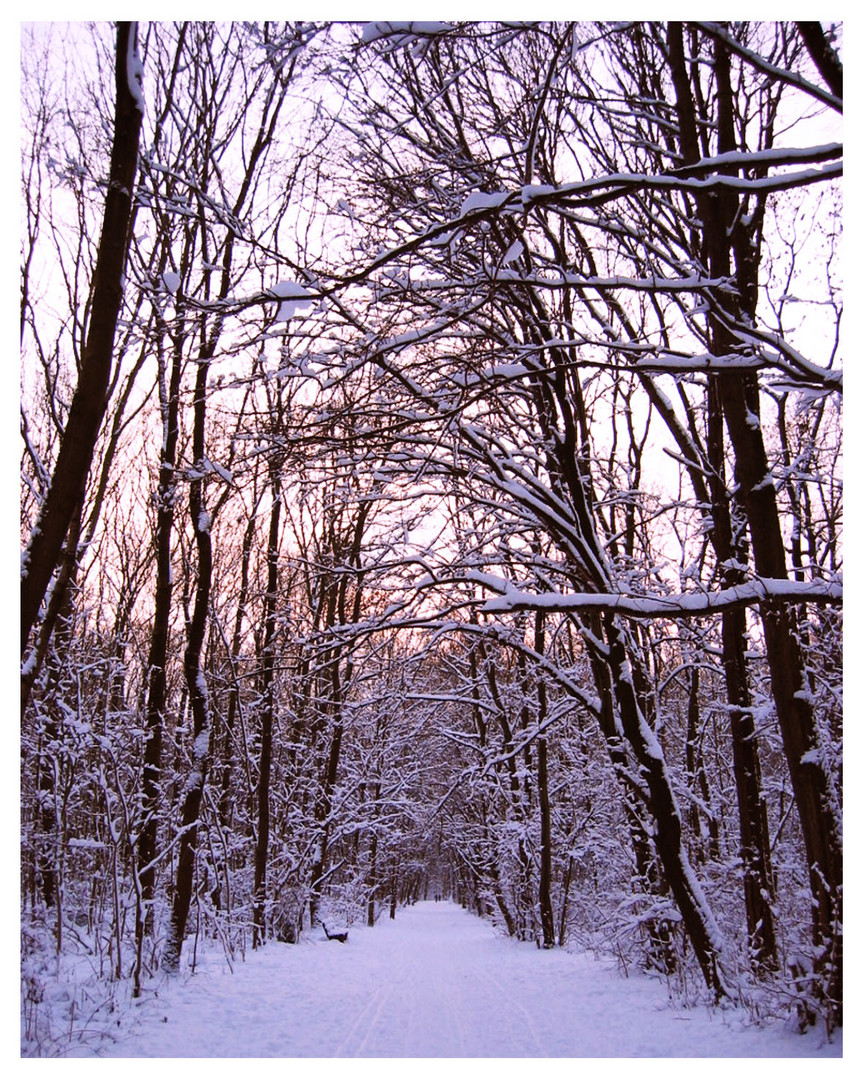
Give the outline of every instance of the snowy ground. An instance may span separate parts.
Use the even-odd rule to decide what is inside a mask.
[[[778,1022],[764,1029],[748,1028],[739,1013],[673,1009],[662,984],[635,974],[625,980],[612,965],[559,950],[545,951],[501,937],[488,925],[453,904],[428,902],[399,912],[395,921],[384,918],[375,929],[352,928],[347,944],[313,938],[298,945],[272,943],[236,965],[233,975],[213,960],[208,968],[161,984],[158,992],[121,1019],[114,1041],[70,1051],[72,1056],[133,1057],[568,1057],[841,1057],[842,1036],[827,1044],[820,1032],[801,1037]]]

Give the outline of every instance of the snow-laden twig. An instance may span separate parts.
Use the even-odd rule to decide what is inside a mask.
[[[843,590],[840,581],[818,581],[804,582],[781,579],[755,578],[750,582],[713,592],[683,593],[666,596],[635,596],[618,593],[584,593],[564,594],[555,592],[534,594],[521,591],[503,579],[472,570],[467,576],[469,580],[501,595],[486,601],[480,609],[485,613],[528,611],[572,612],[594,610],[612,611],[629,617],[644,618],[691,618],[767,602],[778,602],[795,604],[812,603],[823,605],[838,605],[842,603]]]

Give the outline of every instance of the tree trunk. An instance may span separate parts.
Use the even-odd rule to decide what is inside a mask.
[[[547,741],[545,737],[540,737],[537,744],[538,766],[538,793],[540,808],[541,838],[540,857],[540,874],[538,894],[544,948],[552,948],[555,942],[554,917],[551,896],[552,859],[551,840],[551,820],[547,765]]]
[[[336,782],[343,732],[341,720],[335,724],[331,739],[322,793],[315,810],[315,816],[319,831],[318,846],[311,870],[310,879],[310,923],[314,924],[318,914],[318,908],[321,896],[321,884],[324,878],[330,829],[330,816],[333,790]],[[339,693],[338,672],[334,672],[334,693]]]
[[[708,854],[715,859],[719,858],[719,832],[715,815],[710,811],[710,795],[700,740],[700,730],[701,726],[699,697],[700,691],[699,667],[695,664],[691,667],[688,694],[686,754],[686,767],[689,787],[694,794],[690,817],[691,830],[699,840],[699,859],[704,862],[706,854],[701,842],[704,835],[701,817],[695,798],[697,790],[705,809],[705,813],[708,819]]]
[[[572,878],[572,874],[575,860],[571,854],[568,859],[567,868],[565,872],[562,888],[562,895],[559,919],[558,942],[559,948],[565,945],[568,910],[569,895]]]
[[[773,695],[806,849],[812,897],[815,974],[824,984],[813,991],[824,998],[829,1028],[842,1021],[842,851],[839,826],[830,796],[828,779],[820,760],[818,737],[799,644],[796,611],[786,604],[765,602],[760,608]],[[760,391],[757,377],[750,372],[730,372],[717,375],[719,397],[734,456],[735,479],[747,517],[756,573],[765,578],[787,579],[787,567],[779,512],[760,421]],[[756,301],[758,260],[752,257],[752,215],[741,215],[736,194],[727,190],[723,194],[698,196],[709,274],[721,278],[732,277],[732,250],[747,253],[736,259],[735,279],[741,308],[727,293],[717,295],[715,312],[708,316],[712,352],[723,356],[738,344],[729,325],[739,322],[742,313],[752,322]],[[691,164],[700,158],[680,24],[670,24],[668,33],[670,66],[675,88],[683,163]],[[715,41],[714,71],[717,81],[718,153],[736,150],[729,54],[722,41]]]
[[[657,823],[653,833],[653,843],[661,862],[665,879],[674,897],[707,985],[718,998],[731,996],[722,967],[722,941],[719,929],[696,880],[684,848],[681,816],[667,773],[663,753],[640,707],[632,677],[623,635],[616,616],[607,612],[603,617],[605,635],[608,648],[608,661],[623,734],[634,752],[649,793],[648,809]]]
[[[778,967],[772,901],[774,891],[766,808],[762,792],[759,755],[746,662],[746,614],[744,610],[727,610],[721,616],[723,663],[727,697],[739,818],[740,853],[742,861],[745,905],[748,928],[750,961],[755,971]],[[728,588],[744,582],[745,544],[734,536],[730,501],[725,482],[721,408],[716,379],[712,377],[708,390],[708,435],[709,483],[712,499],[712,544],[716,553],[722,588]]]
[[[537,739],[537,780],[540,817],[540,870],[538,896],[544,948],[552,948],[555,943],[554,917],[551,896],[552,860],[551,818],[547,758],[548,750],[546,737],[542,735]],[[546,686],[541,674],[538,681],[537,696],[537,719],[538,729],[542,729],[548,710]],[[542,611],[537,611],[535,618],[535,651],[542,656],[545,648]]]
[[[270,782],[272,758],[272,736],[274,716],[274,685],[278,576],[279,538],[280,513],[282,500],[278,467],[274,462],[271,466],[271,482],[272,502],[267,554],[267,588],[264,617],[264,637],[262,659],[262,697],[263,703],[258,794],[258,826],[255,852],[254,877],[253,948],[264,943],[266,935],[266,880],[270,824]]]
[[[370,844],[370,867],[367,885],[368,890],[367,911],[367,926],[373,927],[375,923],[375,916],[376,912],[375,899],[377,872],[377,859],[378,837],[376,832],[373,832]]]
[[[798,21],[796,25],[818,70],[833,94],[842,101],[843,97],[843,66],[835,52],[831,47],[819,22]]]
[[[237,670],[237,660],[239,656],[249,588],[249,570],[255,527],[255,513],[258,504],[257,500],[245,530],[241,550],[240,585],[234,624],[230,645],[229,667],[231,674],[231,683],[228,694],[228,705],[224,728],[224,741],[220,757],[221,771],[221,787],[219,803],[219,817],[223,827],[229,827],[232,821],[234,806],[233,775],[237,716],[240,711],[240,687]],[[244,761],[248,763],[248,758],[244,753]]]
[[[208,767],[210,726],[207,688],[201,657],[206,627],[212,575],[212,549],[209,518],[204,503],[204,452],[207,381],[210,357],[202,357],[198,366],[195,388],[193,443],[194,478],[190,483],[189,508],[198,554],[198,578],[193,613],[187,632],[187,645],[184,655],[184,669],[193,721],[192,767],[185,787],[181,815],[177,874],[170,924],[161,964],[168,973],[177,973],[192,895],[199,814]]]
[[[656,830],[651,805],[651,794],[639,767],[638,758],[634,761],[633,752],[616,717],[615,683],[606,657],[589,648],[591,667],[600,702],[599,723],[613,767],[621,782],[624,814],[634,858],[635,872],[632,888],[635,895],[668,896],[669,886],[661,871],[651,838]],[[647,951],[650,965],[668,975],[675,971],[677,963],[665,921],[650,916],[643,924],[648,940]],[[603,632],[600,615],[594,615],[584,623],[591,642],[601,641]]]
[[[123,277],[129,242],[129,230],[143,105],[137,54],[137,23],[118,22],[115,69],[116,100],[113,144],[102,229],[93,280],[91,316],[78,379],[49,489],[25,553],[21,585],[21,652],[23,656],[52,576],[60,559],[61,550],[87,476],[106,409],[116,327],[123,296]]]
[[[167,704],[167,670],[172,590],[171,552],[177,479],[175,473],[176,455],[179,432],[179,406],[183,338],[181,333],[174,342],[171,372],[166,392],[164,380],[160,378],[159,385],[162,396],[167,392],[167,400],[161,401],[163,417],[163,449],[160,467],[155,535],[156,553],[155,601],[147,668],[147,704],[141,808],[142,822],[138,844],[139,899],[136,914],[136,955],[135,978],[136,996],[139,989],[145,935],[152,932],[158,829],[158,808],[160,795],[164,721]]]

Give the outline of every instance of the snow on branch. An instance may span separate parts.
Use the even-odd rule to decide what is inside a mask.
[[[527,188],[522,190],[521,201],[524,207],[540,205],[590,205],[598,201],[612,201],[632,191],[641,190],[706,190],[728,189],[741,193],[757,193],[766,194],[839,178],[843,171],[842,161],[833,161],[821,167],[757,178],[749,178],[725,174],[702,177],[687,177],[673,174],[613,173],[548,189]]]
[[[520,215],[540,207],[551,209],[585,207],[611,202],[637,191],[714,191],[721,189],[764,195],[840,178],[843,172],[842,160],[833,160],[842,147],[834,143],[805,150],[780,150],[772,152],[730,153],[696,163],[690,168],[699,171],[717,167],[784,166],[805,162],[828,162],[822,166],[751,178],[735,175],[712,173],[706,176],[683,175],[684,170],[658,174],[625,172],[611,173],[559,185],[525,185],[516,190],[489,192],[475,191],[467,194],[457,216],[434,224],[410,239],[382,252],[360,269],[341,277],[324,293],[333,292],[367,279],[372,273],[425,246],[439,246],[449,242],[462,230],[505,215]],[[663,280],[620,279],[616,282],[596,280],[596,288],[602,285],[637,288],[664,287]],[[703,288],[712,282],[671,279],[665,282],[667,290]],[[506,276],[513,271],[499,271],[499,276]],[[577,284],[590,285],[590,280],[580,280]]]
[[[843,101],[820,86],[812,83],[796,72],[792,72],[774,65],[757,53],[740,44],[722,25],[710,22],[697,22],[693,24],[711,37],[721,41],[731,50],[756,69],[765,73],[773,78],[802,90],[838,111],[842,111]]]
[[[819,367],[807,361],[778,338],[775,342],[779,348],[775,354],[762,349],[756,351],[718,355],[707,353],[691,355],[681,355],[660,351],[637,359],[634,366],[639,370],[654,373],[679,374],[687,372],[712,371],[753,371],[772,368],[783,373],[777,376],[776,386],[781,382],[793,389],[808,389],[816,393],[843,392],[843,372]],[[747,333],[752,342],[756,340],[752,330]],[[794,354],[794,362],[787,357]]]
[[[304,287],[293,281],[280,281],[266,291],[268,296],[280,299],[279,307],[274,322],[281,322],[288,321],[298,312],[305,310],[311,306],[315,299]]]
[[[145,113],[145,100],[143,90],[143,66],[138,51],[138,25],[136,21],[130,25],[125,62],[128,90],[139,112]]]
[[[395,40],[397,44],[407,43],[416,38],[431,38],[450,31],[454,28],[454,24],[446,22],[416,21],[380,21],[363,24],[361,35],[362,42],[367,43],[383,39]]]
[[[817,146],[802,148],[775,148],[756,151],[731,151],[705,158],[688,165],[672,170],[674,175],[682,177],[695,176],[731,166],[737,168],[748,168],[758,165],[768,165],[776,167],[785,165],[810,164],[839,159],[843,156],[843,144],[835,142]]]
[[[541,610],[562,613],[575,611],[604,610],[635,618],[684,618],[697,617],[764,602],[842,604],[842,583],[838,581],[820,581],[802,582],[783,579],[756,578],[744,584],[713,592],[680,594],[665,596],[631,596],[615,593],[587,593],[563,594],[554,592],[535,594],[523,592],[500,577],[473,571],[468,579],[500,595],[486,602],[480,610],[486,613],[498,613]]]

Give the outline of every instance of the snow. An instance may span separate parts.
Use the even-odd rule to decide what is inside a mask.
[[[533,199],[542,196],[549,195],[555,193],[557,189],[551,185],[526,185],[521,188],[521,201],[524,207],[529,205]]]
[[[516,363],[498,363],[484,370],[482,376],[483,379],[494,379],[495,377],[512,378],[520,377],[529,374],[530,370],[522,364]]]
[[[814,168],[756,178],[714,174],[704,177],[623,172],[610,173],[597,177],[563,184],[557,187],[548,185],[526,185],[521,188],[521,204],[527,210],[535,201],[549,205],[571,205],[582,197],[594,197],[599,190],[619,187],[623,190],[642,187],[658,190],[712,190],[723,188],[742,193],[771,193],[829,180],[842,175],[842,162],[830,162],[821,168]],[[742,166],[747,165],[746,154],[741,157]]]
[[[511,244],[501,261],[503,265],[507,265],[519,258],[524,251],[524,246],[521,241],[517,240]]]
[[[203,467],[208,472],[215,472],[220,478],[229,483],[233,483],[233,473],[219,463],[211,460],[205,457],[203,460]]]
[[[167,271],[162,274],[162,284],[166,292],[172,294],[176,294],[179,288],[181,279],[178,273],[171,271]]]
[[[378,21],[364,24],[362,28],[361,39],[365,44],[384,38],[397,37],[400,44],[412,37],[420,36],[425,37],[435,36],[453,29],[453,24],[448,22],[418,21]]]
[[[195,738],[193,748],[193,761],[197,762],[206,758],[209,751],[209,729],[205,727]]]
[[[268,295],[282,300],[279,306],[275,320],[277,322],[288,321],[295,313],[308,309],[313,303],[315,298],[300,284],[292,281],[280,281],[268,290]]]
[[[741,370],[758,369],[766,365],[766,358],[756,355],[725,354],[717,355],[706,353],[687,355],[676,355],[659,351],[655,354],[639,358],[636,362],[637,367],[653,371],[676,372],[685,372],[701,370]]]
[[[749,582],[721,590],[706,592],[691,592],[672,595],[635,596],[624,593],[528,593],[520,590],[504,579],[477,571],[471,571],[466,578],[501,594],[497,598],[488,600],[480,610],[486,613],[498,613],[522,610],[570,611],[596,609],[613,610],[632,617],[681,617],[696,616],[739,606],[748,606],[764,600],[783,600],[791,602],[842,603],[843,582],[818,580],[806,582],[758,577]]]
[[[492,193],[488,193],[480,191],[476,191],[469,194],[464,200],[461,206],[459,216],[461,217],[474,210],[498,207],[508,198],[508,192],[502,191]]]
[[[814,146],[801,148],[785,147],[766,149],[755,151],[731,151],[700,159],[699,161],[683,167],[677,171],[684,174],[732,166],[743,168],[758,164],[783,165],[843,157],[843,147],[841,143],[833,142]]]
[[[133,1057],[494,1057],[736,1057],[842,1057],[842,1031],[828,1044],[823,1033],[813,1030],[801,1037],[782,1019],[757,1029],[742,1010],[684,1009],[671,1003],[664,983],[631,970],[626,978],[613,963],[560,949],[545,950],[501,936],[488,924],[452,903],[428,901],[399,911],[394,922],[384,916],[375,928],[351,927],[347,943],[328,942],[320,929],[306,935],[298,946],[272,942],[233,967],[213,953],[200,957],[196,973],[160,979],[156,994],[149,992],[113,1021],[112,1032],[101,1045],[73,1046],[69,1056]]]
[[[143,90],[143,66],[137,50],[137,23],[133,23],[130,28],[127,50],[126,63],[126,71],[129,93],[135,102],[137,110],[143,114],[145,110],[145,102]]]

